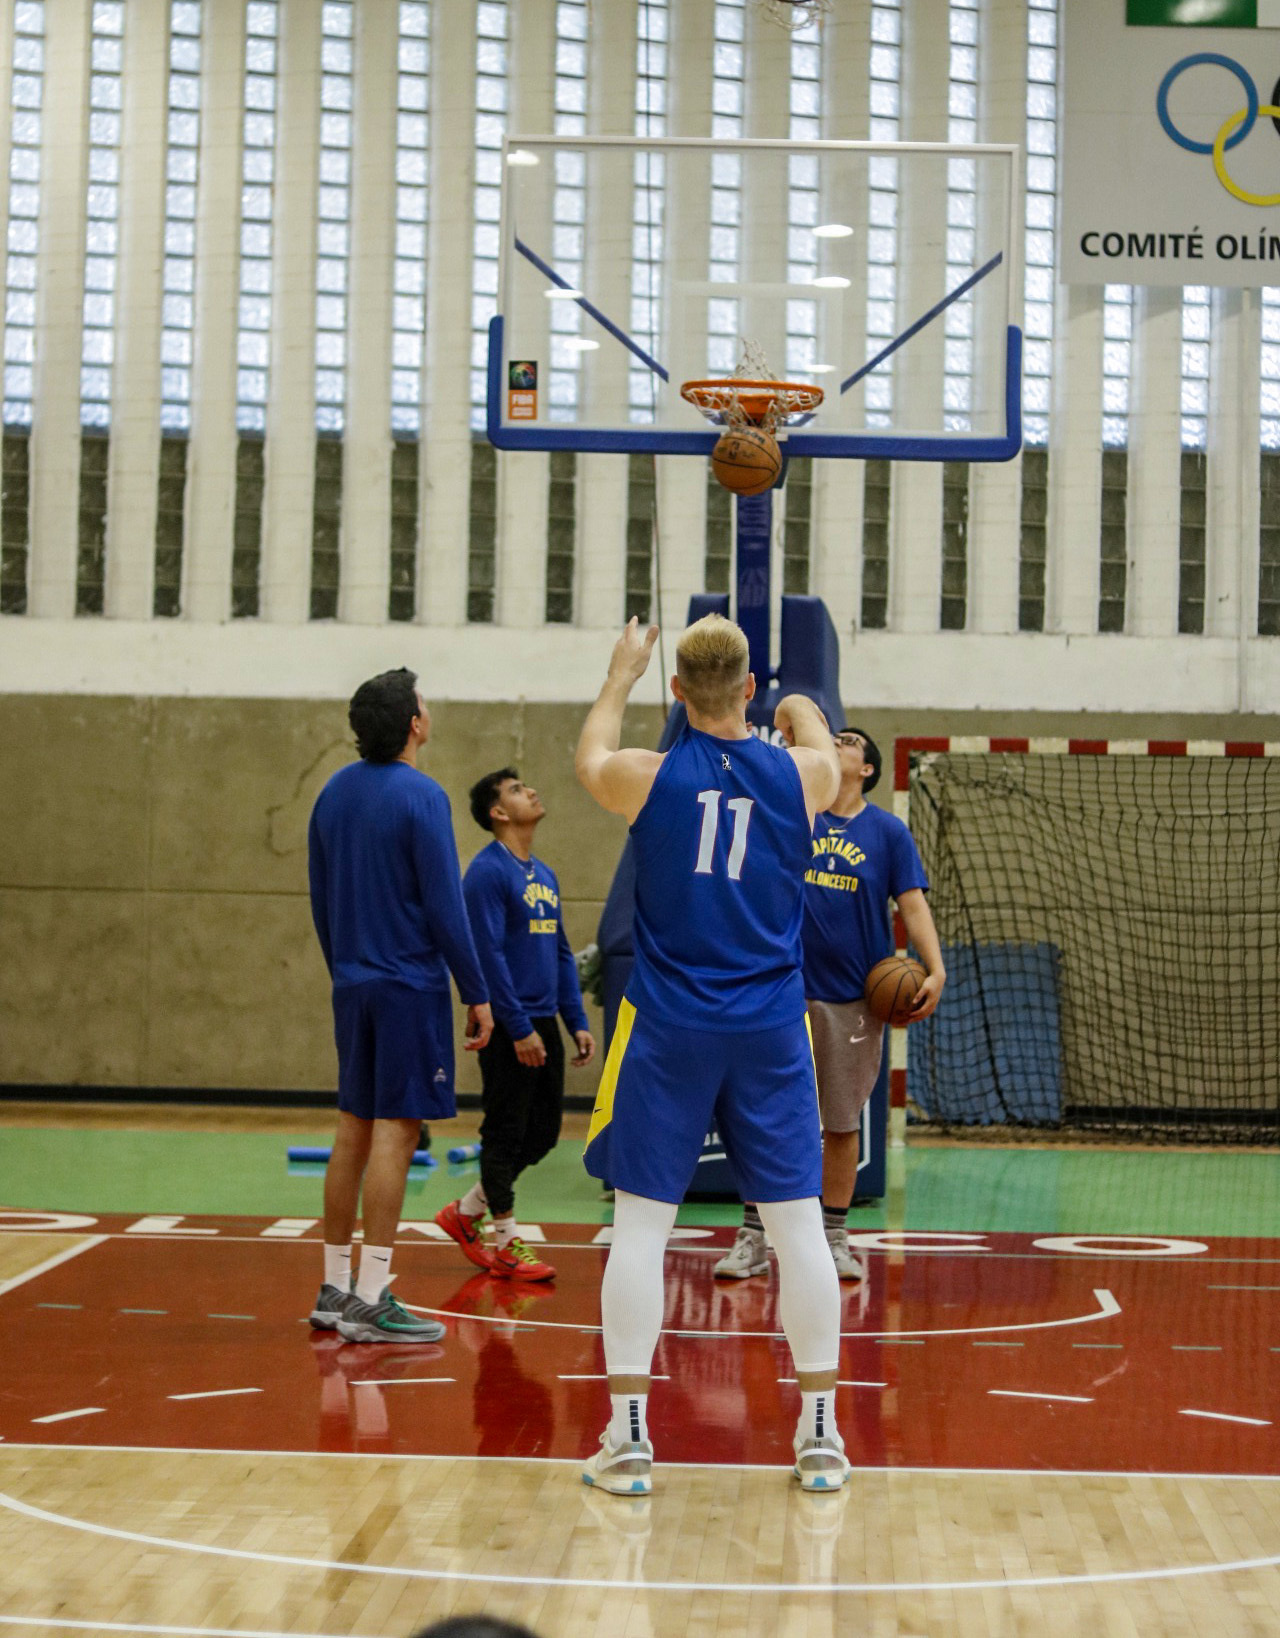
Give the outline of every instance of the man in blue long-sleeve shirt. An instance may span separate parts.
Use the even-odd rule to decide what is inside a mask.
[[[496,1275],[522,1281],[552,1279],[555,1268],[536,1258],[516,1233],[513,1186],[519,1174],[551,1152],[559,1138],[564,1100],[564,1054],[557,1013],[576,1040],[575,1068],[589,1063],[595,1048],[582,1003],[575,963],[562,924],[559,884],[552,870],[532,853],[534,831],[546,812],[537,792],[522,782],[514,769],[504,768],[479,780],[469,793],[472,816],[496,838],[474,858],[464,877],[464,893],[495,1015],[493,1037],[480,1055],[482,1075],[481,1179],[463,1198],[444,1208],[435,1218],[474,1262]],[[483,1243],[480,1227],[486,1212],[492,1213],[495,1243],[491,1252]]]
[[[325,1181],[325,1273],[310,1323],[362,1342],[437,1341],[445,1329],[438,1322],[416,1320],[389,1294],[390,1265],[408,1171],[422,1121],[455,1114],[450,971],[468,1011],[467,1050],[483,1049],[493,1028],[487,986],[475,950],[463,897],[448,797],[415,763],[430,734],[430,715],[411,671],[401,668],[364,682],[350,702],[349,719],[361,758],[329,779],[315,805],[309,825],[309,881],[313,920],[331,974],[339,1076],[339,1121]],[[362,1187],[364,1239],[357,1282],[351,1287],[352,1239]]]

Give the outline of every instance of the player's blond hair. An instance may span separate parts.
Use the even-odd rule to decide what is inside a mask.
[[[687,628],[678,641],[676,651],[676,671],[687,701],[699,713],[712,719],[727,715],[739,704],[749,668],[748,640],[740,627],[723,616],[715,613],[705,616]]]

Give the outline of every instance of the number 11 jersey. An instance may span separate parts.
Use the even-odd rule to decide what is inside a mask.
[[[793,1022],[804,1015],[801,934],[805,870],[811,855],[811,833],[799,771],[787,751],[756,738],[721,739],[685,726],[661,765],[645,804],[631,828],[636,870],[634,938],[635,964],[625,993],[641,1016],[722,1033],[751,1031]]]

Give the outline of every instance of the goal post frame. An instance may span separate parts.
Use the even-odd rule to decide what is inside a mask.
[[[1209,739],[1159,739],[1143,738],[1105,739],[1047,736],[900,736],[894,739],[893,772],[893,813],[910,826],[910,778],[914,756],[931,753],[1090,756],[1211,757],[1256,758],[1280,758],[1280,742]],[[890,1100],[890,1142],[896,1147],[905,1143],[905,1116],[908,1093],[908,1047],[906,1028],[889,1030]],[[902,917],[896,911],[893,918],[895,950],[905,956],[908,942]]]

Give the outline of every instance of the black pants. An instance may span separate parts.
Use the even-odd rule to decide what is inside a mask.
[[[493,1216],[506,1216],[514,1209],[514,1180],[528,1167],[536,1163],[555,1147],[561,1131],[564,1093],[564,1048],[557,1018],[533,1018],[533,1026],[546,1047],[546,1062],[536,1069],[519,1062],[510,1034],[496,1022],[488,1045],[479,1052],[482,1077],[481,1181]]]

